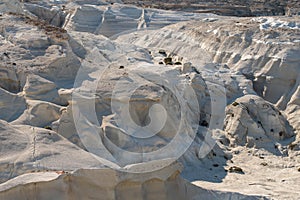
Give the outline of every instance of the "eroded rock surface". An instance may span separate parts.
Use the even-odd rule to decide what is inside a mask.
[[[141,8],[114,2],[90,1],[55,2],[31,1],[24,5],[16,1],[2,1],[0,5],[0,60],[0,120],[1,153],[0,160],[0,198],[8,199],[31,198],[54,199],[130,199],[134,197],[138,199],[257,199],[261,198],[280,199],[298,199],[299,171],[300,140],[299,135],[299,34],[300,26],[299,17],[228,18],[209,14],[200,14],[168,11]],[[152,130],[159,130],[151,136]]]
[[[280,151],[280,146],[277,145],[282,141],[292,138],[294,135],[292,128],[289,124],[285,117],[280,111],[270,104],[265,101],[260,97],[252,95],[247,95],[242,97],[235,100],[232,104],[227,107],[226,112],[226,117],[224,126],[224,130],[226,133],[228,138],[230,138],[230,145],[233,146],[239,145],[251,147],[255,146],[257,148],[263,148],[263,147],[272,152]],[[271,146],[268,148],[267,146]]]

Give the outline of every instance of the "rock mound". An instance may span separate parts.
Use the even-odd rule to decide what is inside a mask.
[[[234,146],[238,145],[250,147],[261,148],[265,148],[272,152],[276,152],[281,148],[277,145],[282,141],[292,138],[294,135],[292,128],[286,119],[281,112],[272,105],[264,100],[260,97],[252,95],[246,95],[242,97],[237,99],[231,104],[227,106],[226,111],[226,117],[224,126],[224,130],[226,134],[230,141],[230,145],[234,147]]]

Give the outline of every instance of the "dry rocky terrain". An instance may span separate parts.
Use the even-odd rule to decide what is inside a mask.
[[[164,2],[156,3],[152,1],[135,2],[127,1],[76,0],[70,1],[32,1],[0,0],[0,200],[25,199],[160,199],[300,199],[300,193],[300,66],[300,19],[298,15],[287,16],[287,6],[291,5],[295,9],[289,12],[297,13],[297,1],[216,1]],[[244,18],[224,15],[249,16]]]
[[[243,17],[248,16],[266,16],[295,14],[299,14],[300,10],[299,2],[296,0],[286,0],[288,1],[280,0],[218,0],[190,0],[186,1],[180,0],[175,1],[171,0],[157,1],[150,0],[144,1],[140,1],[124,0],[123,2],[125,3],[138,5],[139,6],[173,10],[190,11],[194,12],[207,13],[207,12],[212,13],[223,15],[230,15]]]

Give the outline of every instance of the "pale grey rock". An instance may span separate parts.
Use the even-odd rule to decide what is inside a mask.
[[[21,124],[26,125],[30,125],[35,127],[39,127],[43,128],[47,126],[51,125],[51,123],[59,119],[61,115],[60,111],[61,107],[49,102],[46,102],[34,100],[27,100],[27,108],[22,115],[12,122],[11,124],[15,124],[17,125]]]
[[[20,198],[59,199],[66,199],[71,198],[75,200],[86,199],[112,200],[117,199],[125,200],[130,199],[162,199],[160,200],[171,199],[177,200],[186,199],[209,199],[213,198],[234,199],[248,199],[252,200],[259,199],[264,199],[264,197],[243,195],[238,193],[221,192],[210,190],[206,190],[186,182],[178,174],[181,168],[177,165],[173,165],[153,173],[148,173],[141,176],[138,174],[126,174],[109,169],[81,169],[71,173],[65,173],[59,174],[51,172],[46,172],[26,174],[18,177],[0,185],[0,197],[8,200],[16,198]],[[21,186],[25,194],[18,192]],[[34,184],[35,186],[35,192],[31,191]],[[55,193],[52,191],[60,191]],[[72,193],[69,192],[72,188]],[[100,193],[95,193],[96,190]]]
[[[1,65],[13,65],[18,81],[20,81],[20,87],[24,86],[26,82],[28,74],[35,74],[40,76],[55,83],[58,88],[71,87],[80,65],[79,59],[72,50],[68,42],[68,38],[64,32],[61,29],[53,27],[47,27],[35,21],[35,18],[23,18],[20,16],[7,15],[5,23],[1,23],[5,33],[4,37],[0,38],[2,44],[0,48],[0,52],[8,52],[9,57],[5,60],[1,60]],[[21,20],[18,23],[17,20]]]
[[[246,95],[237,99],[231,104],[227,106],[226,112],[226,116],[224,128],[226,134],[230,141],[230,145],[234,147],[238,145],[247,146],[247,147],[264,148],[272,152],[285,154],[287,152],[282,152],[280,148],[281,148],[280,143],[287,140],[291,141],[295,135],[291,127],[286,119],[281,112],[272,105],[264,100],[260,97],[253,95]]]
[[[16,72],[16,68],[11,64],[7,64],[7,65],[1,67],[0,74],[0,87],[1,87],[6,90],[11,92],[15,93],[20,91],[20,82],[18,78],[18,76]],[[2,57],[4,57],[3,55]]]
[[[173,30],[163,29],[158,31],[154,31],[150,34],[131,34],[129,38],[120,36],[119,41],[126,41],[143,46],[169,49],[170,52],[176,50],[177,55],[181,50],[180,55],[187,55],[192,56],[201,55],[201,59],[205,62],[211,62],[227,64],[232,69],[239,71],[253,81],[254,88],[258,95],[262,96],[267,100],[277,105],[280,109],[284,110],[291,96],[293,90],[298,79],[298,59],[299,51],[298,28],[287,27],[282,31],[263,30],[255,31],[259,28],[260,22],[253,19],[224,18],[224,19],[211,22],[193,22],[177,24],[172,26]],[[273,22],[298,23],[299,19],[296,17],[289,19],[282,19],[279,17],[268,17]],[[186,47],[189,43],[190,52],[182,52]],[[239,33],[239,29],[244,26],[246,31]],[[164,41],[159,42],[159,38],[164,38]],[[178,44],[182,48],[175,48]],[[191,59],[189,60],[197,67]],[[197,44],[200,48],[196,49]]]
[[[24,11],[22,7],[22,3],[21,5],[20,1],[16,0],[1,0],[0,5],[0,13],[12,12],[17,13],[23,13]]]
[[[132,34],[125,34],[120,36],[115,40],[121,43],[128,43],[149,48],[153,52],[157,52],[161,49],[164,49],[167,53],[171,52],[177,56],[170,56],[173,58],[178,56],[182,58],[182,62],[190,63],[192,64],[186,64],[187,70],[186,72],[184,67],[180,70],[184,73],[191,71],[195,71],[201,75],[209,87],[208,90],[218,90],[218,94],[216,96],[225,98],[226,104],[241,96],[248,94],[255,94],[253,87],[253,83],[249,80],[241,73],[237,71],[229,69],[229,67],[225,64],[221,64],[213,63],[211,52],[206,51],[199,47],[200,43],[192,37],[192,40],[189,36],[189,32],[185,33],[184,24],[178,24],[171,26],[179,31],[178,32],[170,30],[170,27],[159,30],[147,31],[143,31]],[[165,38],[162,41],[161,38]]]
[[[109,3],[109,1],[101,0],[74,0],[73,2],[80,5],[85,5],[83,4],[92,5],[108,5]]]
[[[198,0],[199,1],[191,0],[163,1],[153,0],[140,1],[129,0],[122,0],[126,4],[132,4],[145,7],[151,7],[163,9],[168,9],[180,11],[186,11],[205,12],[203,13],[210,12],[217,13],[218,15],[233,16],[243,17],[256,16],[285,16],[300,15],[300,7],[297,0],[272,0],[267,2],[264,0],[246,0],[242,2],[238,0],[220,0],[216,1]]]
[[[288,102],[294,89],[299,71],[298,63],[299,47],[299,41],[297,41],[297,30],[290,28],[285,28],[284,31],[276,30],[267,30],[255,31],[260,24],[253,19],[251,23],[247,20],[237,22],[233,20],[230,20],[232,25],[228,27],[226,20],[209,23],[216,28],[206,28],[204,23],[201,31],[207,30],[207,34],[201,34],[195,30],[194,34],[202,41],[201,47],[212,53],[214,62],[225,63],[232,68],[238,70],[253,80],[254,88],[257,94],[261,96],[268,101],[277,105],[281,110],[285,109]],[[244,24],[247,30],[240,34],[235,34],[235,30]],[[292,19],[288,19],[288,22],[298,22],[297,18]],[[271,19],[275,22],[281,21],[281,19],[275,17]],[[226,28],[221,30],[222,24],[226,23]],[[215,40],[220,41],[213,44],[211,43]],[[289,40],[288,38],[284,35],[289,35]]]
[[[18,94],[14,94],[7,91],[2,88],[0,88],[0,97],[1,95],[0,102],[0,119],[10,122],[16,119],[25,111],[26,107],[26,102],[24,98]]]
[[[58,90],[59,97],[61,98],[62,102],[66,102],[64,103],[69,104],[71,102],[73,89],[64,89],[62,88]]]
[[[64,22],[66,15],[62,10],[57,7],[54,7],[50,8],[40,5],[28,3],[25,3],[24,6],[25,9],[31,13],[35,15],[39,18],[46,21],[48,23],[55,26],[61,27],[64,23]]]
[[[293,151],[289,153],[294,155],[295,158],[299,157],[300,153],[300,130],[300,120],[299,122],[300,110],[299,112],[300,104],[299,100],[300,98],[300,86],[298,86],[298,87],[294,93],[289,103],[285,112],[290,123],[294,128],[294,132],[297,134],[296,139],[294,142],[289,145],[290,150],[292,150]]]
[[[65,101],[61,100],[59,95],[58,93],[57,86],[52,82],[37,75],[32,74],[28,74],[26,82],[23,88],[24,95],[26,99],[31,100],[40,100],[55,103],[60,105],[64,104],[63,105],[67,104],[67,101]]]
[[[53,121],[52,125],[51,125],[55,131],[73,143],[82,148],[85,149],[85,148],[81,141],[79,136],[78,135],[74,122],[73,114],[72,113],[72,108],[70,104],[67,108],[61,110],[61,116],[55,121]]]
[[[192,87],[196,94],[200,110],[200,114],[199,121],[194,123],[203,126],[210,126],[223,128],[224,110],[227,103],[227,95],[230,100],[248,93],[254,93],[252,89],[252,85],[243,75],[231,72],[228,67],[214,64],[205,66],[206,70],[201,71],[204,77],[200,74],[195,67],[191,66],[189,72],[183,73],[180,68],[173,66],[166,66],[160,68],[154,64],[158,54],[152,53],[153,59],[145,49],[139,48],[133,45],[113,42],[105,38],[88,33],[81,33],[71,32],[72,37],[78,41],[85,47],[85,51],[90,53],[86,56],[84,64],[86,76],[84,75],[77,84],[82,92],[82,103],[80,102],[81,107],[86,107],[89,112],[89,105],[95,104],[98,122],[88,118],[84,119],[85,123],[91,123],[96,126],[101,137],[101,141],[98,142],[98,147],[102,149],[97,155],[101,155],[112,162],[116,162],[122,166],[132,163],[142,162],[144,158],[142,156],[126,157],[126,155],[119,151],[117,147],[121,147],[127,151],[144,152],[150,152],[168,144],[177,131],[178,119],[178,113],[171,111],[179,110],[178,102],[169,96],[173,93],[163,88],[159,85],[154,83],[147,83],[147,87],[143,87],[135,92],[130,101],[131,107],[131,116],[136,123],[141,124],[147,124],[148,119],[147,110],[157,101],[163,103],[166,109],[170,111],[165,128],[154,138],[147,140],[137,140],[129,136],[114,122],[110,107],[111,101],[120,101],[117,99],[112,99],[111,95],[114,89],[116,82],[127,73],[132,75],[138,72],[141,74],[134,78],[141,83],[147,80],[143,77],[150,77],[157,73],[166,75],[174,81],[176,86],[180,81],[189,80]],[[198,133],[197,140],[181,161],[187,166],[197,166],[206,167],[216,162],[222,167],[226,161],[220,147],[208,144],[206,144],[207,150],[199,149],[200,146],[207,142],[205,137],[206,129],[201,129]],[[83,148],[87,148],[82,142],[82,137],[79,137],[74,122],[72,105],[78,103],[73,101],[64,112],[61,118],[52,125],[57,128],[59,133],[74,143]],[[206,153],[208,154],[213,149],[218,155],[218,159],[210,159],[203,161]],[[216,109],[217,105],[211,102],[214,101],[219,102],[220,99],[224,99],[223,105]],[[96,100],[90,90],[97,84]],[[184,60],[195,59],[195,58],[184,54]],[[100,52],[95,54],[91,53],[96,46]],[[192,167],[187,167],[186,174],[190,174]],[[196,108],[190,100],[189,108]],[[152,47],[151,52],[156,52],[158,48]],[[207,161],[210,164],[204,165],[200,164]],[[201,177],[201,173],[198,173],[195,177]],[[181,53],[172,57],[180,57]],[[120,65],[124,65],[124,69],[120,69]],[[224,83],[219,81],[221,76]],[[212,112],[212,105],[216,110]],[[200,154],[195,154],[195,152],[203,152]],[[146,62],[141,64],[136,64],[139,62]],[[124,82],[124,88],[128,83]],[[225,93],[226,88],[228,90],[226,95]],[[211,87],[207,87],[208,82]],[[134,48],[134,54],[131,52]]]
[[[76,9],[76,11],[73,16],[72,19],[74,22],[73,26],[75,31],[88,32],[95,33],[96,30],[99,25],[101,24],[103,16],[102,18],[102,16],[104,12],[92,6],[85,5]]]
[[[116,40],[120,42],[128,42],[132,44],[149,47],[155,47],[155,49],[164,49],[171,52],[176,50],[176,53],[184,56],[189,59],[183,61],[191,61],[193,65],[200,72],[208,73],[201,66],[211,69],[216,67],[209,65],[205,65],[205,63],[215,62],[224,64],[231,69],[221,69],[216,78],[226,89],[227,102],[230,103],[237,98],[247,94],[257,94],[275,105],[283,114],[286,113],[291,125],[297,130],[299,119],[299,115],[296,111],[295,104],[288,103],[297,90],[299,86],[299,55],[299,43],[298,36],[299,30],[297,27],[287,26],[274,30],[260,30],[259,27],[262,23],[256,18],[251,19],[225,18],[224,19],[215,21],[209,21],[181,23],[157,31],[144,32],[132,34],[122,35]],[[295,17],[291,18],[269,17],[266,20],[283,24],[293,23],[295,24],[299,23],[299,18]],[[203,78],[209,82],[209,78],[216,76],[210,73],[208,77]],[[186,53],[184,49],[190,49]],[[241,32],[241,27],[245,28]],[[162,42],[160,38],[165,38]]]
[[[31,171],[46,170],[58,171],[63,170],[73,170],[81,168],[85,168],[96,167],[101,168],[102,164],[89,153],[72,144],[67,140],[56,133],[52,131],[36,127],[20,125],[13,126],[4,121],[0,120],[1,138],[1,156],[0,161],[1,175],[0,181],[4,182],[19,175],[31,172]]]
[[[184,181],[179,175],[181,168],[178,164],[173,164],[158,171],[145,173],[142,175],[134,173],[133,174],[121,172],[104,167],[102,163],[108,165],[112,165],[107,161],[103,160],[99,161],[90,154],[71,144],[53,131],[27,126],[12,126],[1,120],[1,137],[5,139],[2,144],[1,154],[6,156],[0,158],[1,174],[1,178],[0,191],[0,197],[7,199],[23,198],[24,194],[18,191],[21,186],[26,191],[25,198],[57,198],[62,199],[71,197],[74,199],[90,198],[103,199],[127,199],[133,197],[143,199],[145,195],[149,197],[164,199],[178,199],[209,198],[218,196],[222,197],[226,196],[230,199],[235,198],[241,198],[258,199],[258,196],[248,196],[237,193],[223,192],[202,189]],[[163,161],[156,161],[159,163],[145,163],[126,166],[129,168],[144,170],[157,164],[160,165]],[[82,188],[71,193],[70,194],[68,188],[78,187]],[[31,190],[32,185],[36,185],[36,191]],[[100,196],[93,191],[103,191]],[[8,163],[17,160],[17,164],[6,164]],[[54,190],[59,192],[52,193]],[[23,152],[20,158],[20,152]],[[48,170],[53,172],[44,172]],[[14,141],[14,145],[10,144]],[[68,172],[75,170],[75,172]],[[155,192],[159,191],[157,195]],[[8,179],[9,181],[3,182]]]
[[[298,86],[294,93],[289,102],[286,110],[285,111],[287,118],[291,124],[294,128],[296,133],[298,133],[298,137],[300,137],[299,130],[300,132],[300,123],[299,118],[300,114],[299,110],[300,106],[300,87],[298,82]]]
[[[120,4],[106,5],[101,5],[101,3],[83,4],[79,1],[73,3],[77,3],[80,5],[73,4],[69,7],[76,10],[74,12],[69,14],[65,23],[64,26],[67,30],[71,30],[94,33],[95,34],[101,34],[109,37],[128,31],[132,31],[144,28],[156,29],[159,28],[182,21],[187,21],[193,19],[197,19],[204,18],[212,14],[199,14],[187,13],[179,14],[173,11],[166,11],[154,9],[146,9],[140,8],[133,6]]]
[[[193,71],[192,68],[192,63],[188,62],[189,63],[184,63],[184,65],[182,67],[182,73],[187,73]]]
[[[146,153],[158,150],[170,143],[178,131],[192,141],[188,149],[182,149],[183,143],[179,143],[173,148],[166,151],[172,157],[176,158],[185,152],[178,160],[185,166],[181,176],[191,181],[215,182],[218,188],[229,187],[228,191],[236,191],[238,185],[245,194],[253,194],[252,184],[248,180],[257,168],[261,169],[254,156],[262,154],[268,156],[267,160],[279,160],[278,164],[271,163],[273,168],[291,173],[297,165],[298,145],[291,149],[295,141],[294,132],[286,120],[298,131],[298,100],[299,92],[297,30],[297,18],[259,20],[230,18],[141,8],[116,4],[112,5],[99,1],[73,1],[64,8],[70,13],[66,19],[64,26],[68,31],[42,23],[32,16],[5,14],[0,19],[0,52],[9,53],[0,55],[1,73],[1,91],[4,97],[0,101],[3,105],[1,114],[10,124],[2,123],[0,132],[3,146],[0,161],[3,181],[34,170],[69,171],[84,168],[67,176],[64,172],[57,172],[64,175],[59,177],[52,173],[24,175],[0,185],[0,197],[8,199],[19,198],[21,187],[26,190],[29,198],[49,198],[49,188],[60,188],[56,198],[72,198],[98,197],[92,190],[106,191],[105,199],[131,198],[129,191],[133,191],[142,199],[152,195],[160,199],[193,199],[228,198],[253,198],[235,193],[207,191],[190,184],[178,187],[168,186],[182,182],[178,169],[165,168],[156,173],[128,176],[120,175],[117,170],[149,171],[171,163],[172,159],[167,159],[163,153],[147,158]],[[131,94],[129,116],[123,117],[128,122],[131,118],[137,125],[147,126],[153,120],[160,124],[161,116],[166,115],[166,123],[159,133],[151,138],[143,139],[132,137],[127,129],[121,126],[115,117],[119,109],[112,109],[112,103],[118,103],[120,109],[126,102],[126,98],[117,95],[129,89],[131,80],[143,85]],[[182,125],[185,129],[178,128],[181,108],[179,102],[165,82],[156,82],[151,79],[157,75],[180,91],[182,83],[187,83],[193,88],[183,93],[183,101],[187,102],[185,121]],[[41,2],[32,6],[36,14],[47,19],[53,14],[56,8]],[[232,158],[235,164],[242,164],[245,174],[231,175],[225,171],[226,166],[234,164]],[[293,194],[271,193],[267,181],[257,180],[268,185],[258,189],[257,194],[285,197]],[[180,23],[157,30],[147,30],[130,33],[131,29],[157,28],[193,18],[202,20]],[[88,193],[68,193],[74,182]],[[271,187],[278,188],[283,176],[279,176]],[[243,180],[246,176],[247,188],[233,183]],[[167,111],[167,115],[158,107],[153,106],[160,102]],[[261,173],[263,179],[272,174],[268,169]],[[273,33],[269,28],[261,30],[262,24],[277,29]],[[130,156],[119,149],[140,154],[136,156]],[[40,192],[33,194],[31,189],[34,183]],[[83,109],[83,113],[75,113],[77,105]],[[115,41],[100,34],[110,36],[117,34]],[[172,59],[167,66],[162,61],[167,58]],[[230,104],[235,101],[242,101],[237,107]],[[277,28],[271,23],[279,21],[281,25]],[[104,164],[116,170],[102,169]],[[255,164],[240,161],[253,159]],[[53,24],[61,23],[56,16]],[[7,101],[17,101],[16,106]],[[187,127],[188,122],[192,122],[193,127]],[[197,94],[191,99],[192,90]],[[52,128],[52,131],[36,127]],[[24,187],[19,186],[20,182],[26,183]],[[296,187],[298,182],[290,180]],[[227,116],[224,111],[227,104]],[[90,168],[102,168],[94,171]],[[195,139],[190,129],[195,132]],[[160,54],[161,49],[167,53]],[[296,170],[293,176],[297,179]],[[141,135],[148,132],[140,131]],[[183,65],[190,62],[189,66]]]

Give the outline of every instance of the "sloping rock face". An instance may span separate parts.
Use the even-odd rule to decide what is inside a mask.
[[[26,104],[25,100],[22,96],[11,93],[1,88],[0,89],[1,99],[0,103],[1,117],[2,120],[11,121],[15,120],[16,119],[21,115],[26,108]]]
[[[64,11],[63,11],[57,7],[49,7],[42,4],[43,5],[40,5],[27,3],[25,4],[24,5],[25,9],[29,11],[31,13],[37,16],[41,19],[46,21],[48,23],[55,26],[60,27],[62,26],[65,20],[66,15]]]
[[[254,89],[259,96],[272,103],[276,104],[279,109],[283,110],[287,109],[288,103],[297,89],[299,85],[298,55],[299,49],[299,22],[298,18],[285,18],[281,19],[277,18],[254,18],[235,21],[223,19],[224,20],[204,20],[206,23],[198,23],[198,26],[190,25],[178,26],[176,30],[180,30],[183,26],[187,33],[201,41],[200,46],[209,52],[213,62],[219,62],[227,65],[231,68],[240,72],[253,82]],[[160,33],[156,33],[154,37],[158,38]],[[272,26],[273,22],[278,22],[276,26]],[[136,42],[141,43],[142,39]]]
[[[31,74],[27,76],[26,82],[23,89],[26,97],[28,99],[35,99],[42,100],[59,104],[59,97],[58,92],[54,83],[48,80],[36,75]],[[49,99],[49,97],[51,98],[53,99]]]
[[[234,163],[244,163],[243,167],[247,169],[253,173],[252,163],[260,162],[253,159],[246,161],[244,155],[250,154],[265,159],[264,155],[269,155],[268,162],[281,156],[286,157],[287,161],[281,160],[275,166],[288,165],[290,160],[298,160],[299,142],[298,144],[299,115],[297,109],[298,81],[299,67],[297,57],[294,53],[298,52],[300,47],[298,39],[299,33],[299,18],[273,17],[275,18],[247,18],[243,19],[209,18],[196,22],[180,23],[167,28],[147,32],[143,31],[139,33],[120,36],[116,41],[129,42],[141,46],[145,46],[149,48],[164,49],[172,54],[187,55],[192,64],[205,78],[207,86],[213,83],[224,83],[227,105],[223,131],[213,136],[222,144],[228,147],[229,151],[233,153],[231,169],[236,169]],[[224,69],[218,69],[219,73],[212,76],[205,77],[206,72],[199,63],[217,62],[229,67],[234,73],[228,77]],[[266,170],[261,169],[256,176],[267,176]],[[250,82],[242,81],[235,75],[241,75]],[[278,167],[277,173],[283,176],[284,172]],[[219,82],[211,81],[212,77],[218,77]],[[206,69],[211,69],[212,65],[204,64]],[[196,181],[201,186],[205,187],[206,183]],[[237,85],[230,81],[231,78],[238,81]],[[280,191],[274,191],[274,195],[280,195]],[[209,188],[218,187],[216,183]],[[216,174],[218,169],[211,168]],[[200,179],[209,180],[200,175]],[[277,36],[270,36],[276,31]],[[192,51],[183,52],[187,49],[192,49]],[[185,178],[189,176],[183,171]],[[226,186],[225,182],[219,188]],[[248,83],[251,88],[245,87]],[[296,170],[291,172],[296,175]],[[213,180],[218,182],[218,177]],[[159,38],[165,38],[162,42]],[[176,48],[178,44],[182,48]],[[217,157],[219,153],[213,153]],[[279,22],[276,26],[274,22]],[[238,178],[233,175],[233,179]],[[251,181],[251,176],[247,177]],[[227,25],[222,26],[223,22]]]
[[[281,0],[273,0],[269,1],[265,0],[245,0],[241,1],[235,0],[223,0],[213,1],[203,0],[197,1],[193,0],[183,1],[171,1],[173,0],[157,1],[150,0],[148,1],[142,1],[124,0],[123,3],[135,4],[140,6],[160,8],[174,10],[187,10],[197,12],[208,12],[215,13],[220,15],[239,16],[272,16],[289,14],[299,15],[300,11],[300,8],[297,0],[289,0],[285,1]]]
[[[151,46],[155,45],[160,37],[168,36],[173,34],[177,31],[177,35],[183,35],[185,39],[190,36],[200,42],[200,48],[206,50],[206,55],[202,56],[213,62],[226,64],[232,69],[240,72],[253,82],[254,91],[266,100],[276,105],[281,110],[289,110],[289,116],[290,118],[295,110],[288,109],[289,102],[299,86],[299,62],[298,58],[299,50],[299,18],[270,18],[266,17],[264,18],[252,18],[235,20],[233,19],[204,19],[196,25],[194,23],[190,23],[174,26],[176,31],[159,31],[155,32],[154,36],[133,36],[130,40],[137,44],[141,44],[147,41],[147,46]],[[297,124],[293,127],[297,129]]]
[[[21,3],[17,0],[2,0],[0,3],[0,11],[1,13],[8,12],[22,13],[23,12],[23,8]]]
[[[1,155],[1,183],[19,175],[32,172],[51,170],[52,171],[68,170],[68,171],[80,168],[99,167],[104,166],[90,154],[77,147],[69,142],[61,136],[50,130],[30,126],[18,125],[13,126],[4,121],[1,121],[1,136],[2,142]]]
[[[212,57],[215,62],[225,63],[244,74],[253,82],[254,89],[258,95],[263,97],[266,100],[276,105],[280,110],[288,110],[289,102],[299,86],[299,67],[298,63],[299,43],[298,39],[299,35],[299,18],[290,18],[292,19],[264,18],[257,18],[244,21],[237,21],[231,28],[231,30],[237,29],[240,25],[245,27],[245,31],[234,34],[229,29],[222,26],[223,21],[210,23],[211,27],[207,31],[216,29],[210,34],[196,33],[199,38],[211,37],[218,41],[212,45],[209,39],[202,43],[202,47],[212,53]],[[270,25],[274,22],[277,22],[278,27]],[[289,23],[294,24],[295,22],[296,26],[288,26]],[[297,115],[290,112],[288,116]],[[297,129],[297,123],[293,127]],[[258,38],[264,38],[263,40]]]
[[[86,199],[97,199],[101,200],[114,199],[160,199],[173,199],[177,200],[186,199],[200,199],[223,198],[225,194],[226,199],[261,199],[256,196],[247,196],[235,193],[234,194],[210,191],[199,188],[187,183],[178,176],[178,168],[176,165],[152,174],[145,174],[145,176],[140,176],[136,174],[125,174],[109,169],[86,170],[84,169],[78,170],[70,174],[69,173],[60,175],[59,173],[49,172],[30,174],[23,175],[0,185],[1,189],[0,197],[8,200],[13,199],[33,198],[44,199],[66,199],[71,198],[75,200]],[[9,190],[5,190],[2,188],[13,188]]]
[[[1,61],[2,69],[3,73],[11,74],[3,83],[4,87],[14,92],[15,92],[23,88],[27,80],[27,74],[33,73],[43,78],[50,80],[59,87],[62,82],[65,86],[68,81],[72,86],[77,71],[80,67],[80,63],[77,57],[73,52],[68,42],[68,36],[62,29],[48,25],[38,21],[35,19],[27,18],[21,15],[12,15],[7,18],[6,23],[1,23],[1,50],[3,59]],[[10,88],[4,85],[9,83],[14,82]],[[14,23],[19,20],[23,23]],[[1,21],[6,20],[3,17]]]
[[[227,106],[225,123],[224,126],[225,126],[224,130],[226,133],[228,138],[230,138],[230,145],[233,146],[240,145],[259,148],[269,146],[270,151],[279,151],[281,147],[275,145],[279,142],[290,138],[294,136],[292,128],[288,123],[286,119],[279,110],[259,97],[252,95],[247,95],[237,99],[231,105]]]
[[[151,29],[161,28],[161,27],[181,21],[187,21],[193,19],[203,18],[205,15],[200,15],[195,13],[191,13],[183,15],[177,13],[173,11],[166,11],[151,9],[146,9],[140,8],[133,6],[120,4],[106,5],[100,5],[96,3],[90,4],[79,5],[75,2],[67,6],[65,8],[73,11],[66,17],[66,20],[64,26],[67,30],[72,30],[82,32],[88,32],[96,34],[100,34],[109,37],[128,31],[132,31],[146,28]],[[212,14],[205,14],[209,16]]]

